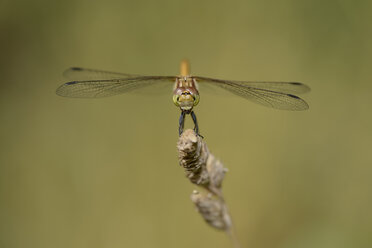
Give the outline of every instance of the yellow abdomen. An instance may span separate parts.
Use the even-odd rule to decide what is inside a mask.
[[[183,59],[181,62],[180,67],[180,75],[184,77],[190,75],[190,65],[187,59]]]

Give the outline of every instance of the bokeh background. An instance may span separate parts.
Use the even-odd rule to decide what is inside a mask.
[[[201,130],[210,149],[229,169],[224,185],[225,196],[232,214],[242,247],[269,248],[318,247],[348,247],[372,247],[372,177],[371,131],[372,1],[319,1],[260,1],[168,0],[146,1],[94,1],[0,0],[0,138],[0,248],[161,247],[232,247],[226,235],[207,226],[196,212],[189,198],[195,186],[190,184],[178,164],[176,147],[179,110],[172,104],[171,91],[160,94],[131,94],[95,100],[61,98],[55,95],[55,89],[65,81],[61,73],[70,66],[76,66],[147,75],[178,75],[180,59],[189,58],[193,74],[225,79],[246,80],[300,81],[310,85],[312,92],[303,96],[311,106],[307,112],[288,112],[269,109],[239,98],[207,90],[201,92],[201,101],[196,110]],[[191,121],[187,120],[186,126],[192,127]]]

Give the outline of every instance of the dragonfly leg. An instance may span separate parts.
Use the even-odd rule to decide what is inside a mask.
[[[183,132],[184,125],[186,112],[185,111],[181,111],[181,114],[179,120],[179,135],[180,137]]]
[[[198,135],[203,138],[203,137],[201,134],[200,136],[199,129],[196,116],[194,112],[192,110],[191,113],[190,113],[194,123],[194,130],[196,133]]]

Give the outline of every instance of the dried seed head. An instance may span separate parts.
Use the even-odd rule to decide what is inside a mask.
[[[192,183],[200,185],[207,185],[209,182],[209,177],[208,172],[206,168],[206,162],[208,158],[209,151],[206,145],[199,136],[197,136],[193,130],[188,129],[184,131],[179,139],[177,146],[179,153],[179,164],[185,169],[186,175]]]
[[[238,242],[234,234],[232,226],[232,222],[225,203],[224,200],[221,187],[224,176],[227,171],[227,169],[223,167],[222,163],[210,153],[205,142],[192,130],[188,129],[183,132],[179,139],[177,146],[179,154],[179,164],[185,169],[186,175],[192,183],[202,186],[209,191],[208,195],[204,195],[195,190],[191,196],[191,199],[195,205],[198,211],[209,225],[217,229],[226,231],[232,238],[235,244],[235,247],[240,247]]]
[[[231,226],[231,220],[227,211],[225,204],[221,200],[217,198],[213,198],[211,194],[209,194],[206,196],[202,194],[195,190],[191,196],[191,199],[195,205],[198,211],[206,222],[213,227],[220,230],[228,230]]]
[[[224,168],[221,162],[212,155],[209,151],[205,142],[192,130],[189,129],[184,131],[180,137],[177,145],[179,153],[179,162],[181,166],[185,168],[186,175],[192,183],[200,185],[205,187],[216,194],[220,194],[220,190],[223,179],[227,169]]]
[[[223,167],[223,164],[216,158],[211,154],[209,154],[208,159],[206,163],[206,168],[208,172],[210,180],[210,187],[211,187],[219,189],[221,188],[221,185],[224,178],[225,173],[227,172],[227,169]]]

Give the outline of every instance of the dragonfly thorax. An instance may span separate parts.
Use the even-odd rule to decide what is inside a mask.
[[[177,78],[173,94],[173,101],[176,106],[180,107],[181,110],[186,111],[191,111],[194,106],[196,106],[199,102],[199,94],[197,88],[196,83],[193,78],[189,77],[180,77],[182,78]]]

